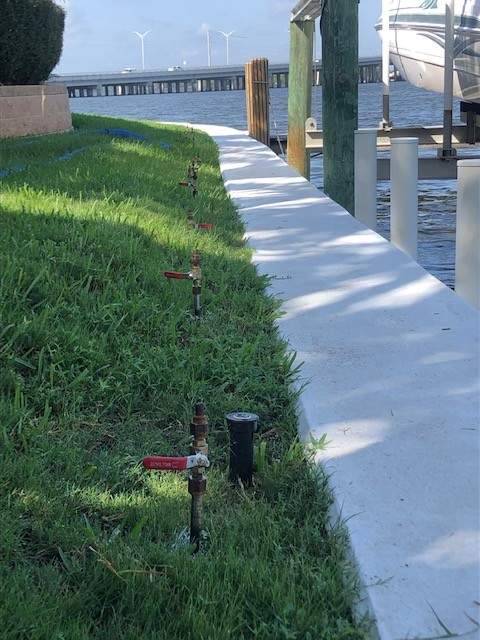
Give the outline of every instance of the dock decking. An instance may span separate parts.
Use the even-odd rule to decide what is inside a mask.
[[[223,127],[203,126],[219,145],[221,166],[225,183],[243,218],[259,272],[271,276],[271,291],[282,299],[285,314],[279,321],[280,330],[303,363],[302,378],[309,382],[300,400],[303,437],[327,435],[330,444],[317,458],[330,475],[337,513],[344,517],[368,605],[377,622],[378,635],[382,640],[445,637],[447,627],[452,633],[480,637],[473,620],[479,620],[479,444],[478,347],[480,315],[435,278],[376,233],[367,229],[278,158],[271,150],[239,131]]]

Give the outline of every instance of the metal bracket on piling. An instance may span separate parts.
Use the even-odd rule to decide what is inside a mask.
[[[308,117],[305,122],[305,144],[307,153],[316,152],[323,153],[323,131],[317,129],[317,120],[313,117]]]

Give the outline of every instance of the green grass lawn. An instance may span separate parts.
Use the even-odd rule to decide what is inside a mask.
[[[222,185],[215,144],[203,134],[193,136],[178,127],[75,115],[76,133],[0,143],[0,169],[21,165],[27,169],[0,179],[0,635],[3,640],[273,639],[363,639],[364,631],[352,622],[351,609],[355,586],[346,558],[341,530],[327,534],[328,490],[296,443],[295,394],[290,386],[298,371],[276,331],[278,304],[266,291],[267,281],[256,274],[243,240],[243,227]],[[208,540],[202,553],[193,556],[190,548],[174,544],[190,517],[186,475],[146,473],[137,463],[145,454],[187,454],[192,410],[196,400],[204,400],[210,420],[210,460],[205,518]],[[227,480],[228,436],[223,418],[227,410],[255,411],[261,417],[256,484],[252,491],[231,490]],[[197,247],[203,255],[204,317],[200,323],[192,318],[191,284],[165,280],[163,270],[188,270],[190,252]],[[194,152],[202,158],[197,220],[216,224],[213,234],[194,230],[186,224],[186,209],[193,203],[188,191],[178,185]],[[146,142],[113,138],[98,133],[98,128],[127,127],[147,137]],[[79,147],[85,150],[65,162],[51,161]],[[158,143],[171,143],[170,151]]]

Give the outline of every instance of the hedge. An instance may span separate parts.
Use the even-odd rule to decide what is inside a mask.
[[[0,35],[0,84],[12,85],[39,84],[48,78],[52,70],[57,64],[61,56],[65,21],[65,11],[52,0],[1,0]]]

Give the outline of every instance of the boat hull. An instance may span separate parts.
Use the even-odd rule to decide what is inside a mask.
[[[415,0],[392,0],[390,12],[390,50],[391,60],[405,80],[416,86],[432,91],[443,92],[444,86],[445,33],[444,28],[445,2],[441,0]],[[457,14],[455,20],[453,92],[456,97],[466,102],[480,103],[480,0],[463,0],[461,14]],[[377,28],[382,36],[381,24],[377,24]]]
[[[402,77],[411,84],[424,89],[431,91],[443,93],[444,87],[444,64],[434,63],[424,60],[419,60],[398,51],[391,51],[391,60],[394,65],[399,71]],[[472,72],[454,70],[453,87],[453,92],[454,96],[466,102],[471,102],[480,103],[480,95],[479,76]]]

